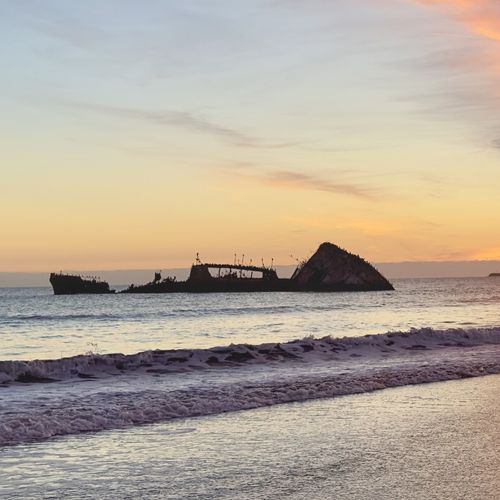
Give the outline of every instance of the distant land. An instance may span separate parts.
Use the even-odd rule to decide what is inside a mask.
[[[409,278],[486,277],[493,273],[500,272],[500,260],[494,261],[459,261],[423,262],[375,263],[375,267],[390,279]],[[84,271],[63,269],[63,271],[88,276],[98,276],[115,287],[133,284],[142,284],[152,280],[157,269],[129,270],[90,270]],[[26,273],[18,272],[0,272],[0,287],[49,287],[49,272]],[[162,269],[162,276],[176,276],[178,280],[186,279],[189,273],[189,268]],[[276,266],[279,277],[290,277],[296,266],[291,264],[283,266]]]

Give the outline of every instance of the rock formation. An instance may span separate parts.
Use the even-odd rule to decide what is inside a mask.
[[[298,288],[305,290],[344,291],[360,291],[393,290],[393,285],[370,264],[360,257],[352,254],[331,243],[323,243],[309,260],[303,266],[298,268],[291,278]]]

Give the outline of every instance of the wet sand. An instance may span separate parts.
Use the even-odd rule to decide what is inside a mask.
[[[7,498],[247,498],[360,498],[426,498],[496,499],[500,488],[500,400],[500,375],[390,389],[372,393],[283,405],[120,430],[55,439],[40,443],[3,448],[0,452],[0,496]]]

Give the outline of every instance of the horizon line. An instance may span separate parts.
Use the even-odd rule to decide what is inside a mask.
[[[500,259],[490,259],[470,260],[464,259],[466,260],[417,260],[413,261],[409,260],[401,261],[381,261],[371,263],[374,265],[401,265],[424,264],[477,264],[500,263]],[[74,271],[85,272],[95,271],[110,272],[150,271],[151,270],[158,270],[159,266],[153,267],[121,268],[73,268],[59,269],[59,271],[70,272]],[[52,270],[14,271],[0,270],[0,274],[43,274],[57,271]],[[189,269],[192,265],[170,267],[166,266],[160,268],[162,270],[180,270]],[[275,264],[274,267],[292,267],[297,266],[297,264]]]

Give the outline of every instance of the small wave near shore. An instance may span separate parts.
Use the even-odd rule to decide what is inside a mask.
[[[55,436],[126,427],[164,421],[174,418],[186,418],[292,402],[354,394],[404,385],[433,382],[500,373],[500,327],[495,328],[435,330],[428,328],[351,338],[306,338],[285,343],[244,344],[206,349],[159,350],[130,355],[114,354],[99,355],[91,354],[56,360],[0,362],[0,445],[9,445],[45,439]]]
[[[53,382],[73,378],[93,378],[140,372],[153,373],[173,373],[194,370],[292,360],[307,362],[322,360],[332,360],[360,355],[389,354],[414,350],[433,350],[448,347],[467,347],[491,344],[500,344],[500,326],[496,328],[435,330],[431,328],[413,329],[407,332],[394,332],[356,337],[335,338],[330,336],[319,338],[308,337],[284,343],[267,343],[258,345],[240,344],[202,349],[149,350],[135,354],[99,354],[91,353],[52,360],[12,361],[0,361],[0,384],[7,384],[13,382],[29,383],[40,382]]]

